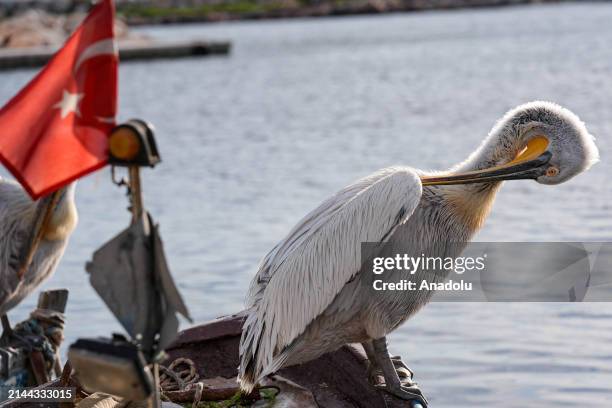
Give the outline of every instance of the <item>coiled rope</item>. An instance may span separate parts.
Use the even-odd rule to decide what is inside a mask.
[[[162,397],[167,400],[171,400],[166,393],[179,392],[185,392],[194,391],[194,395],[192,405],[195,408],[201,402],[205,387],[204,383],[199,379],[195,363],[189,358],[180,357],[176,359],[167,367],[160,365],[160,388]],[[281,392],[280,388],[274,385],[267,385],[269,386],[258,387],[258,391],[269,390],[274,390],[273,399]]]
[[[199,376],[197,372],[195,363],[190,359],[181,357],[176,359],[167,367],[160,365],[160,387],[162,395],[167,392],[178,391],[188,391],[195,389],[193,404],[192,406],[197,407],[197,406],[201,400],[204,387],[203,382],[198,382]],[[178,366],[185,366],[182,368]]]

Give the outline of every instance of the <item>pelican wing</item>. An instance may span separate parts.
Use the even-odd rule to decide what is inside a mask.
[[[11,299],[19,282],[17,274],[24,242],[28,239],[35,215],[36,203],[31,200],[21,186],[14,182],[0,178],[0,277],[0,313],[5,313],[4,307]]]
[[[413,212],[419,203],[422,191],[419,177],[413,169],[402,167],[386,168],[366,178],[361,179],[341,190],[304,217],[290,232],[263,260],[249,290],[246,303],[249,311],[243,330],[240,349],[241,359],[241,377],[244,382],[249,382],[249,374],[255,380],[276,370],[283,362],[273,361],[275,357],[304,331],[310,323],[326,309],[343,287],[361,268],[361,244],[365,242],[384,242]]]

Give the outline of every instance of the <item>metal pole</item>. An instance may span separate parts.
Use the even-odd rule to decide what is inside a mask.
[[[129,174],[129,182],[131,201],[132,223],[136,223],[141,219],[144,212],[140,175],[140,168],[137,166],[131,166],[128,168]],[[159,363],[153,363],[151,367],[153,374],[153,384],[154,388],[153,393],[147,402],[147,408],[161,408],[161,401],[159,387]]]
[[[154,389],[153,393],[147,402],[147,408],[161,408],[161,400],[159,388],[159,363],[153,363],[152,367],[154,382]]]
[[[142,217],[143,211],[143,201],[141,187],[140,174],[139,172],[140,170],[138,166],[129,166],[129,180],[131,200],[132,223],[136,222]]]

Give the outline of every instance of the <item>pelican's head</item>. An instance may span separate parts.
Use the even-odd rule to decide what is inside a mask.
[[[494,127],[479,149],[457,170],[449,175],[423,178],[424,185],[463,184],[519,179],[533,179],[542,184],[558,184],[566,181],[589,168],[599,160],[599,154],[593,138],[587,130],[583,122],[572,112],[554,103],[536,101],[519,106],[508,112]]]
[[[599,160],[599,153],[593,137],[588,131],[584,123],[572,112],[558,105],[547,102],[532,102],[521,106],[509,112],[504,119],[508,121],[518,123],[521,129],[519,141],[526,150],[539,143],[542,154],[546,152],[551,154],[550,160],[545,166],[546,172],[535,179],[542,184],[558,184],[566,181],[589,168]],[[527,124],[521,125],[521,121],[529,120]],[[537,149],[532,152],[538,154]]]

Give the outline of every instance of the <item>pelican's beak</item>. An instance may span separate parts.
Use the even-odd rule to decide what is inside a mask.
[[[547,165],[553,155],[547,149],[549,140],[541,135],[530,140],[527,144],[517,155],[513,160],[506,164],[501,165],[481,170],[472,171],[444,176],[425,176],[421,178],[422,186],[437,185],[448,185],[478,183],[507,180],[528,179],[535,179],[545,174],[547,170]]]

